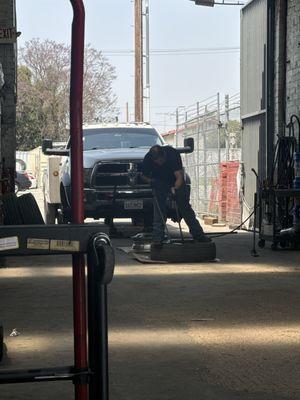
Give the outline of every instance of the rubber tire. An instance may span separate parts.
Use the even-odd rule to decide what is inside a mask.
[[[174,241],[173,243],[169,243],[163,244],[162,248],[155,248],[151,244],[151,259],[157,261],[166,261],[172,263],[195,263],[211,261],[216,258],[216,247],[214,242],[186,242]]]
[[[57,209],[56,206],[50,203],[48,203],[44,198],[44,214],[45,222],[48,226],[49,225],[55,224],[56,220]]]
[[[152,231],[153,227],[153,213],[148,213],[150,214],[146,214],[143,218],[143,223],[144,229],[148,231]]]
[[[2,199],[3,205],[3,209],[4,225],[22,225],[23,223],[22,215],[19,208],[19,203],[18,198],[15,193],[11,193],[3,195]]]
[[[3,358],[4,348],[4,335],[3,326],[0,326],[0,362],[1,362]]]
[[[34,197],[31,193],[28,193],[18,197],[18,201],[19,209],[20,210],[24,226],[25,225],[42,225],[44,224],[44,220],[40,210],[36,201]]]

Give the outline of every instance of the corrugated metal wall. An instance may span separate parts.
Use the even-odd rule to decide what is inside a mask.
[[[266,59],[267,37],[267,0],[253,0],[241,9],[241,117],[243,125],[242,156],[244,164],[244,175],[245,179],[244,183],[244,203],[243,216],[247,217],[250,213],[253,206],[253,199],[256,188],[256,179],[250,168],[254,168],[262,178],[265,174],[265,160],[266,126],[265,122],[266,118]]]

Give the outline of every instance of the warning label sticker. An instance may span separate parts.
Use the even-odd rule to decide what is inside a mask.
[[[28,238],[27,241],[27,248],[29,249],[48,250],[49,250],[50,244],[50,240],[48,239],[29,238]]]
[[[50,250],[67,251],[73,252],[78,252],[80,248],[80,242],[78,241],[58,240],[51,240],[50,245]]]
[[[18,237],[7,237],[5,238],[0,238],[0,251],[4,251],[14,249],[18,249],[19,247],[19,242]]]

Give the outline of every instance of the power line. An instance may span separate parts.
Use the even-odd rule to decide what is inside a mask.
[[[240,49],[239,47],[209,47],[207,48],[178,48],[154,49],[150,50],[150,54],[158,56],[171,55],[189,55],[208,54],[235,53],[239,53]],[[134,50],[128,49],[105,49],[101,51],[104,55],[113,56],[134,56]]]

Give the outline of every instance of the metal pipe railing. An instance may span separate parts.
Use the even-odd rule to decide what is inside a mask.
[[[83,165],[82,118],[83,82],[84,44],[84,37],[85,15],[84,5],[82,0],[70,0],[73,8],[72,36],[71,47],[71,74],[70,97],[70,116],[71,164],[71,180],[72,184],[71,191],[72,223],[77,224],[82,223],[84,219],[83,190]],[[73,296],[74,342],[74,361],[76,370],[83,370],[88,368],[87,351],[87,339],[86,335],[87,329],[86,300],[85,271],[85,263],[83,254],[76,254],[72,256],[73,276]],[[88,400],[88,386],[87,382],[75,383],[75,400]]]

